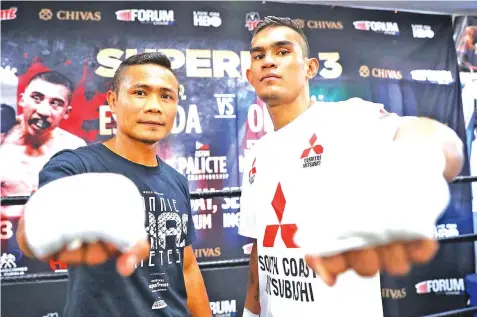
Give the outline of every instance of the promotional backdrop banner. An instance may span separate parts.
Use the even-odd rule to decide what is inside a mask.
[[[446,124],[457,132],[464,142],[466,135],[451,17],[309,5],[252,2],[59,2],[24,3],[2,2],[1,59],[2,145],[0,157],[3,196],[29,195],[36,185],[38,172],[56,150],[104,141],[115,134],[115,122],[105,99],[115,71],[122,61],[136,53],[159,51],[169,56],[181,85],[177,116],[171,135],[159,144],[157,151],[161,158],[187,177],[191,192],[241,188],[243,156],[258,139],[273,128],[264,102],[258,99],[244,75],[250,63],[251,30],[267,15],[286,16],[295,19],[308,37],[311,55],[320,61],[319,73],[310,83],[310,92],[314,100],[329,102],[356,97],[383,104],[386,110],[401,115],[430,117]],[[382,294],[387,317],[415,316],[464,307],[466,303],[464,275],[474,272],[474,250],[471,242],[443,246],[431,264],[415,267],[406,278],[382,277]],[[199,262],[248,258],[251,241],[238,235],[240,201],[239,197],[192,200],[193,218],[198,237],[194,247]],[[4,207],[2,211],[2,276],[12,276],[38,272],[65,271],[62,263],[43,264],[24,257],[15,242],[14,234],[22,207]],[[451,185],[452,201],[447,211],[436,225],[436,236],[440,238],[473,232],[470,184]],[[61,136],[53,148],[41,148],[33,153],[7,144],[16,126],[16,115],[26,121],[33,132],[51,130]],[[71,105],[69,118],[30,117],[32,111],[40,112],[46,98],[53,109]],[[49,74],[31,81],[32,77],[42,72]],[[461,175],[468,175],[468,161]],[[54,85],[47,81],[56,80]]]

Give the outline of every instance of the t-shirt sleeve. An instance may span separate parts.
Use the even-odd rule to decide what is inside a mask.
[[[357,98],[352,98],[356,104],[352,106],[358,105],[358,109],[365,115],[368,120],[378,120],[379,126],[379,132],[383,139],[386,140],[393,141],[396,134],[400,126],[409,121],[418,118],[411,116],[400,116],[395,113],[393,113],[386,111],[383,104],[368,101]]]
[[[63,150],[53,155],[50,159],[44,166],[39,173],[39,182],[38,189],[53,181],[61,178],[83,173],[86,171],[84,164],[80,157],[72,150]]]
[[[258,239],[256,216],[256,212],[253,201],[254,199],[253,194],[254,190],[253,186],[254,176],[257,171],[256,153],[255,148],[245,155],[241,188],[240,205],[240,213],[238,233],[243,236]]]
[[[192,216],[191,201],[190,192],[187,179],[185,177],[181,180],[183,180],[183,184],[186,195],[187,211],[187,215],[188,219],[187,224],[187,228],[186,241],[185,246],[188,246],[192,244],[196,241],[197,237],[193,220]]]

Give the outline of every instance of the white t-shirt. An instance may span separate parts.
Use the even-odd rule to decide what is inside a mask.
[[[346,101],[334,103],[315,103],[295,120],[281,129],[267,134],[259,140],[245,158],[242,188],[239,234],[256,239],[257,243],[261,317],[320,316],[330,317],[351,316],[383,317],[379,275],[369,278],[361,278],[351,270],[341,275],[333,287],[326,286],[304,262],[304,251],[296,246],[292,238],[302,222],[307,222],[307,213],[322,213],[322,223],[316,223],[316,237],[317,241],[336,226],[341,226],[338,220],[320,209],[320,195],[327,195],[327,187],[320,179],[320,174],[333,166],[334,158],[340,153],[340,149],[359,139],[360,133],[370,126],[375,130],[376,142],[392,142],[402,118],[394,114],[387,113],[381,105],[355,98]],[[341,188],[343,199],[347,199],[345,186]],[[341,180],[346,185],[346,177]]]

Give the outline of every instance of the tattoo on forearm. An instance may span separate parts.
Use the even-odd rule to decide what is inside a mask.
[[[256,295],[255,293],[254,298],[258,303],[259,299],[259,284],[257,284],[256,291]]]

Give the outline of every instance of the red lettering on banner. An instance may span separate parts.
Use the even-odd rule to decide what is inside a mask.
[[[263,247],[273,247],[275,242],[278,231],[280,229],[283,241],[287,248],[298,248],[293,239],[298,229],[296,224],[281,224],[285,208],[286,202],[280,183],[279,183],[276,190],[274,197],[272,201],[272,205],[275,211],[279,224],[268,225],[265,230],[265,234],[263,240]]]

